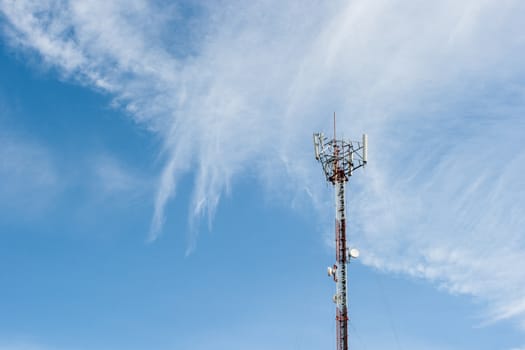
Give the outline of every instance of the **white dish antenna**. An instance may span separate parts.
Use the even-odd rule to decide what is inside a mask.
[[[351,249],[350,249],[349,253],[349,257],[355,259],[359,257],[360,253],[358,249],[354,248],[353,248]]]
[[[329,275],[330,277],[335,275],[335,271],[332,267],[328,267],[327,270],[328,277]]]

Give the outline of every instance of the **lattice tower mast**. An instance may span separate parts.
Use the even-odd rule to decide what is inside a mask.
[[[364,167],[367,162],[367,135],[363,134],[361,141],[340,140],[336,139],[335,118],[334,112],[334,136],[333,140],[327,140],[323,133],[314,133],[314,140],[315,157],[321,164],[327,181],[334,185],[336,214],[335,223],[336,262],[333,266],[328,268],[328,274],[336,282],[336,294],[332,297],[336,307],[336,342],[337,350],[348,350],[348,315],[347,292],[347,276],[346,267],[351,258],[356,258],[360,255],[358,249],[347,249],[345,206],[345,185],[356,169]]]

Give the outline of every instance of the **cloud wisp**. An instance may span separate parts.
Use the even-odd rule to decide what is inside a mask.
[[[49,151],[44,147],[34,142],[32,143],[0,131],[0,208],[9,212],[22,210],[28,213],[38,212],[44,209],[48,206],[49,199],[53,198],[60,192],[60,187],[59,176],[54,159]]]
[[[351,216],[360,231],[358,242],[365,250],[364,262],[377,268],[425,277],[452,292],[474,295],[487,304],[488,320],[515,318],[525,326],[525,274],[513,267],[525,258],[523,220],[525,185],[522,175],[525,158],[522,115],[525,109],[525,34],[521,28],[525,15],[525,5],[518,1],[444,1],[433,3],[402,1],[314,1],[216,2],[211,5],[167,5],[143,0],[117,1],[0,0],[5,38],[16,48],[38,53],[44,63],[57,70],[65,78],[112,95],[114,102],[164,141],[163,155],[166,163],[158,184],[151,236],[154,240],[161,231],[165,205],[175,194],[178,178],[190,169],[196,177],[191,217],[212,216],[223,194],[229,192],[233,181],[242,174],[267,185],[271,191],[278,180],[287,180],[289,197],[304,196],[323,208],[324,201],[311,193],[322,193],[320,173],[312,160],[310,138],[312,131],[326,129],[333,109],[341,115],[338,129],[348,137],[367,130],[371,140],[370,165],[364,176],[357,177]]]

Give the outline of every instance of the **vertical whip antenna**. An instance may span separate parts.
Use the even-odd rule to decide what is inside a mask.
[[[315,158],[319,161],[322,167],[326,180],[334,186],[335,192],[335,230],[336,252],[336,261],[334,265],[328,268],[328,274],[336,284],[336,293],[333,297],[333,301],[336,305],[336,338],[337,350],[348,350],[348,314],[347,291],[347,277],[346,266],[350,259],[359,257],[359,252],[356,248],[347,249],[345,206],[345,186],[355,170],[365,166],[367,162],[368,137],[364,134],[361,141],[340,140],[336,139],[336,116],[334,111],[334,138],[327,141],[323,133],[314,133],[313,137],[314,143]]]
[[[332,139],[336,140],[336,112],[334,112],[333,116],[333,120],[334,134],[334,138]]]

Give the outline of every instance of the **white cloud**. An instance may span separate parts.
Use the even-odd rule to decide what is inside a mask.
[[[90,192],[87,198],[91,201],[108,203],[109,199],[112,206],[129,205],[143,200],[144,196],[150,193],[153,188],[152,179],[136,169],[124,163],[107,152],[100,152],[85,159],[80,157],[66,163],[57,161],[57,151],[31,137],[19,135],[14,132],[7,132],[5,124],[1,124],[4,130],[0,132],[0,208],[10,214],[17,213],[23,213],[24,218],[38,216],[56,205],[59,199],[69,195],[68,191],[80,188],[86,189]]]
[[[96,188],[99,195],[106,196],[121,195],[125,194],[138,195],[150,188],[149,181],[140,174],[136,173],[136,171],[109,154],[100,154],[93,158],[89,165],[93,172],[93,186]]]
[[[57,194],[60,187],[58,173],[52,157],[50,153],[46,148],[39,144],[1,133],[0,132],[0,206],[4,209],[19,211],[18,210],[22,209],[27,213],[30,211],[39,211],[44,208],[49,204],[49,200]]]
[[[306,198],[308,192],[317,207],[325,209],[320,171],[312,160],[310,138],[312,131],[328,129],[331,111],[337,110],[340,116],[338,130],[346,136],[370,133],[370,167],[354,180],[350,215],[367,264],[430,279],[453,292],[471,294],[487,302],[490,320],[514,317],[525,323],[524,273],[515,267],[524,257],[524,151],[523,137],[525,33],[522,29],[525,5],[518,1],[443,1],[439,2],[381,1],[220,2],[188,9],[178,5],[166,9],[147,1],[62,1],[0,0],[0,7],[7,21],[6,34],[14,46],[37,51],[46,63],[58,68],[64,76],[114,95],[116,105],[123,106],[136,121],[143,123],[163,139],[166,165],[158,186],[151,239],[160,232],[166,201],[174,195],[179,176],[191,169],[195,170],[196,184],[192,205],[194,217],[213,213],[223,193],[228,192],[234,178],[250,176],[276,190],[283,183],[291,198]]]

